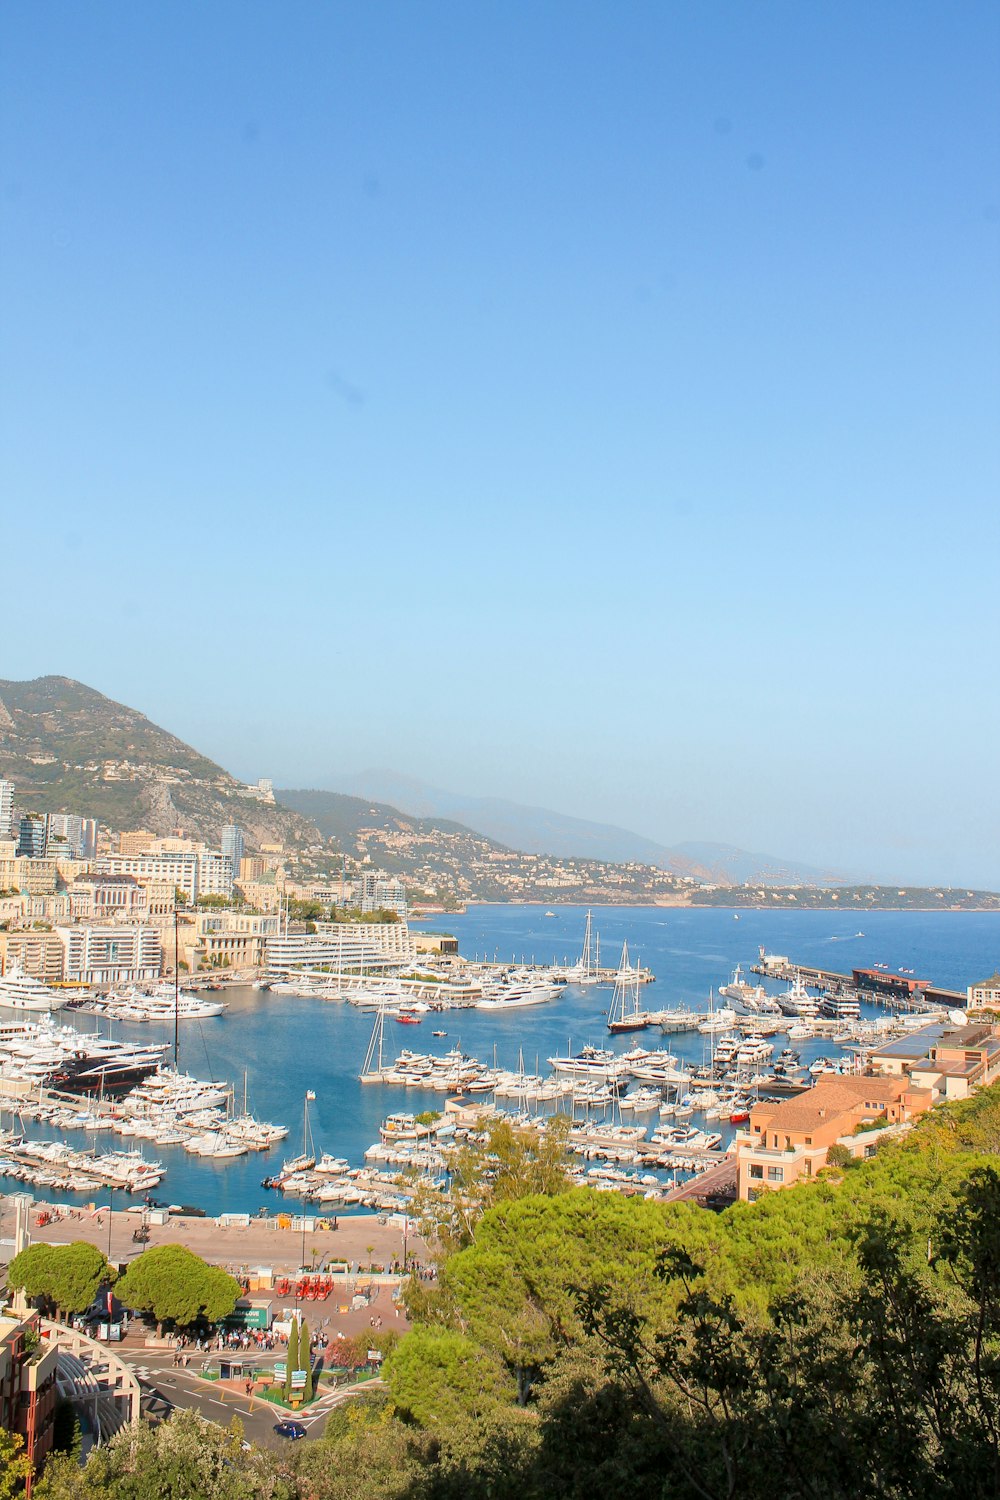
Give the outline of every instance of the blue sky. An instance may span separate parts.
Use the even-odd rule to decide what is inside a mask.
[[[0,51],[0,434],[7,562],[4,677],[69,674],[140,708],[241,775],[310,786],[379,764],[467,793],[503,796],[626,825],[663,840],[714,839],[895,879],[1000,884],[997,764],[998,310],[1000,9],[991,4],[735,4],[26,4],[6,7]]]

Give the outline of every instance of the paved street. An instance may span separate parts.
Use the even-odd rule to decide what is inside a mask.
[[[146,1348],[144,1342],[145,1330],[133,1325],[128,1338],[115,1351],[134,1371],[143,1388],[142,1414],[154,1418],[166,1417],[174,1407],[196,1410],[207,1419],[225,1426],[236,1416],[241,1420],[247,1439],[267,1447],[280,1448],[286,1441],[273,1432],[274,1424],[292,1415],[305,1426],[309,1439],[320,1436],[331,1408],[350,1398],[344,1391],[330,1391],[323,1394],[300,1416],[271,1405],[256,1395],[248,1398],[243,1390],[236,1391],[226,1384],[201,1378],[202,1365],[218,1370],[220,1357],[217,1352],[207,1356],[195,1350],[190,1368],[175,1367],[173,1350]],[[244,1356],[248,1369],[270,1369],[283,1352],[278,1350],[254,1357],[252,1352]]]

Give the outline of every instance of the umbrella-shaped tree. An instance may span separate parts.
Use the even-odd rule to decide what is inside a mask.
[[[241,1293],[240,1283],[219,1267],[211,1266],[184,1246],[168,1244],[144,1252],[132,1262],[117,1288],[118,1297],[128,1305],[151,1313],[156,1320],[159,1336],[166,1321],[185,1326],[203,1318],[214,1324],[231,1314]]]

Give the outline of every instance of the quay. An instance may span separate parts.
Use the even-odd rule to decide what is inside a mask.
[[[404,1249],[409,1260],[429,1264],[429,1251],[410,1219],[371,1214],[339,1215],[334,1230],[331,1218],[282,1214],[266,1218],[237,1214],[216,1218],[179,1214],[163,1216],[138,1206],[109,1214],[109,1208],[88,1209],[36,1203],[31,1208],[31,1243],[65,1244],[80,1239],[100,1248],[116,1264],[124,1264],[149,1247],[181,1243],[208,1262],[222,1266],[236,1274],[264,1265],[287,1275],[341,1265],[343,1276],[392,1275],[391,1266],[402,1261]],[[12,1200],[5,1196],[0,1209],[6,1235],[11,1233],[8,1205]],[[134,1240],[134,1232],[143,1224],[148,1238],[143,1242]],[[10,1251],[14,1241],[0,1239],[0,1252]]]
[[[835,995],[856,995],[859,999],[900,1009],[919,1012],[924,1010],[965,1008],[968,1002],[966,993],[934,985],[931,981],[897,973],[882,968],[854,969],[849,974],[794,962],[786,956],[768,955],[761,949],[758,962],[751,965],[751,972],[762,977],[794,983],[797,976],[807,988],[821,989]]]

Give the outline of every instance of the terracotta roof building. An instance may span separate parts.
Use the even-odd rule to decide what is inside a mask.
[[[812,1089],[780,1103],[759,1103],[751,1109],[749,1128],[736,1137],[739,1198],[752,1202],[763,1188],[784,1188],[803,1178],[809,1178],[825,1164],[830,1147],[839,1142],[858,1157],[871,1154],[886,1130],[896,1131],[935,1102],[931,1088],[915,1086],[908,1077],[860,1076],[821,1079]],[[874,1129],[855,1135],[858,1125],[871,1125]]]

